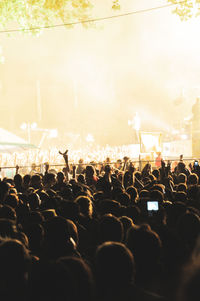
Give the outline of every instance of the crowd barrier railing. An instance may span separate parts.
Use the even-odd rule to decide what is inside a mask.
[[[80,163],[69,161],[69,165],[72,170],[73,165],[77,167],[80,166],[86,167],[87,165],[91,165],[99,169],[107,164],[111,165],[111,167],[120,169],[122,168],[124,163],[122,159],[121,162],[117,161],[92,162],[86,162]],[[147,160],[143,159],[139,160],[137,159],[133,159],[128,161],[128,164],[132,163],[132,165],[137,169],[135,170],[141,171],[144,166],[148,163],[151,164],[153,170],[154,169],[159,168],[156,165],[156,160]],[[16,173],[16,166],[0,166],[0,172],[2,178],[2,176],[9,177],[13,177]],[[49,163],[49,171],[55,171],[57,172],[62,171],[65,166],[65,164],[51,162],[53,163]],[[172,170],[180,161],[180,157],[174,157],[172,158],[168,157],[164,159],[164,161],[166,165],[170,162]],[[30,173],[32,168],[32,165],[21,165],[20,164],[18,173],[24,175]],[[182,160],[185,164],[187,168],[189,165],[194,163],[195,159],[196,160],[200,162],[200,158],[185,158]],[[44,174],[45,170],[45,163],[40,163],[42,164],[37,164],[36,163],[35,168],[38,173],[40,173]]]

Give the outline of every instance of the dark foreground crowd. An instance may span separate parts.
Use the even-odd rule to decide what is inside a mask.
[[[166,163],[162,160],[160,168],[154,169],[147,163],[141,171],[136,170],[127,157],[122,164],[112,169],[111,164],[104,164],[101,170],[97,170],[92,165],[73,167],[71,174],[69,169],[67,151],[63,155],[66,165],[62,172],[56,173],[50,170],[47,163],[45,173],[28,174],[22,177],[18,168],[14,179],[5,178],[0,181],[0,300],[41,300],[46,301],[103,300],[138,301],[175,300],[194,301],[200,299],[200,188],[199,184],[200,168],[192,164],[188,169],[182,159],[172,172],[170,162]]]

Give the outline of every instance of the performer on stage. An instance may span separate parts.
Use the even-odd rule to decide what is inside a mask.
[[[161,166],[161,161],[162,159],[161,152],[157,152],[157,156],[155,160],[155,164],[157,168],[160,168]]]

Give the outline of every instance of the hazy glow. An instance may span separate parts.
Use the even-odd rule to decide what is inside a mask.
[[[52,129],[50,130],[49,131],[49,138],[57,138],[58,134],[58,133],[57,129]]]
[[[137,111],[135,114],[135,115],[132,120],[128,120],[128,125],[132,126],[133,129],[137,131],[139,131],[141,126],[141,120],[139,115]]]
[[[156,134],[145,133],[141,133],[141,139],[143,146],[144,150],[141,150],[141,152],[146,152],[144,153],[153,152],[160,152],[161,150],[161,136],[158,132],[158,134],[154,133]]]
[[[86,139],[86,142],[90,143],[94,142],[94,138],[92,134],[88,134],[85,139]]]
[[[183,134],[182,133],[181,138],[183,140],[185,140],[189,137],[187,135]]]
[[[35,122],[33,122],[30,126],[32,130],[35,130],[37,127],[37,123]]]
[[[22,130],[26,130],[27,128],[27,124],[26,123],[22,123],[20,127]]]
[[[74,149],[86,146],[88,141],[84,138],[90,133],[91,137],[95,137],[95,143],[103,145],[114,145],[131,144],[134,140],[134,130],[151,131],[159,132],[168,130],[170,134],[176,130],[174,123],[191,115],[191,108],[196,98],[200,93],[200,41],[198,37],[200,29],[200,17],[183,23],[169,8],[148,13],[109,20],[96,24],[96,28],[84,29],[80,25],[68,30],[63,28],[47,30],[39,37],[16,35],[12,38],[2,35],[1,40],[0,56],[5,55],[6,63],[0,67],[1,126],[27,139],[27,129],[19,125],[37,123],[37,129],[56,129],[49,135],[43,135],[43,131],[32,129],[30,137],[32,143],[38,144],[42,142],[42,147],[67,145]],[[123,1],[121,13],[156,6],[163,4],[163,0],[136,1],[129,0]],[[106,4],[106,0],[98,1],[95,12],[95,16],[103,16],[113,14]],[[138,114],[139,118],[132,120]]]
[[[80,52],[80,53],[75,54],[74,59],[71,63],[67,65],[68,69],[70,72],[75,82],[75,92],[77,96],[77,90],[81,91],[87,95],[89,99],[92,99],[96,101],[103,102],[103,106],[104,104],[113,101],[113,89],[111,80],[108,73],[106,62],[97,56],[85,53]]]

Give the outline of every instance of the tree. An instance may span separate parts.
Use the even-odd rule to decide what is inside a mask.
[[[0,30],[8,30],[14,26],[27,33],[30,33],[30,28],[36,28],[35,30],[31,30],[31,33],[37,33],[41,31],[38,28],[59,24],[63,24],[77,22],[83,22],[83,26],[88,26],[88,24],[82,21],[88,20],[91,16],[93,7],[96,0],[0,0]],[[181,20],[186,20],[194,15],[200,15],[200,0],[166,0],[170,3],[175,5],[173,12],[180,16]],[[123,3],[123,0],[109,0],[108,2],[114,11],[120,9],[120,3]]]
[[[174,13],[180,16],[181,20],[187,20],[192,17],[195,16],[199,16],[200,14],[200,0],[182,0],[184,1],[178,0],[168,0],[168,2],[176,5],[174,11],[173,9],[173,13]]]
[[[37,28],[41,27],[50,26],[59,22],[64,24],[77,21],[81,22],[89,18],[92,11],[93,4],[92,1],[94,0],[5,0],[0,0],[0,25],[2,30],[8,30],[14,24],[17,28],[25,31],[26,32],[31,32],[24,29],[31,28]],[[119,0],[110,0],[111,6],[114,9],[120,9]],[[38,29],[30,31],[33,33],[38,33]]]

